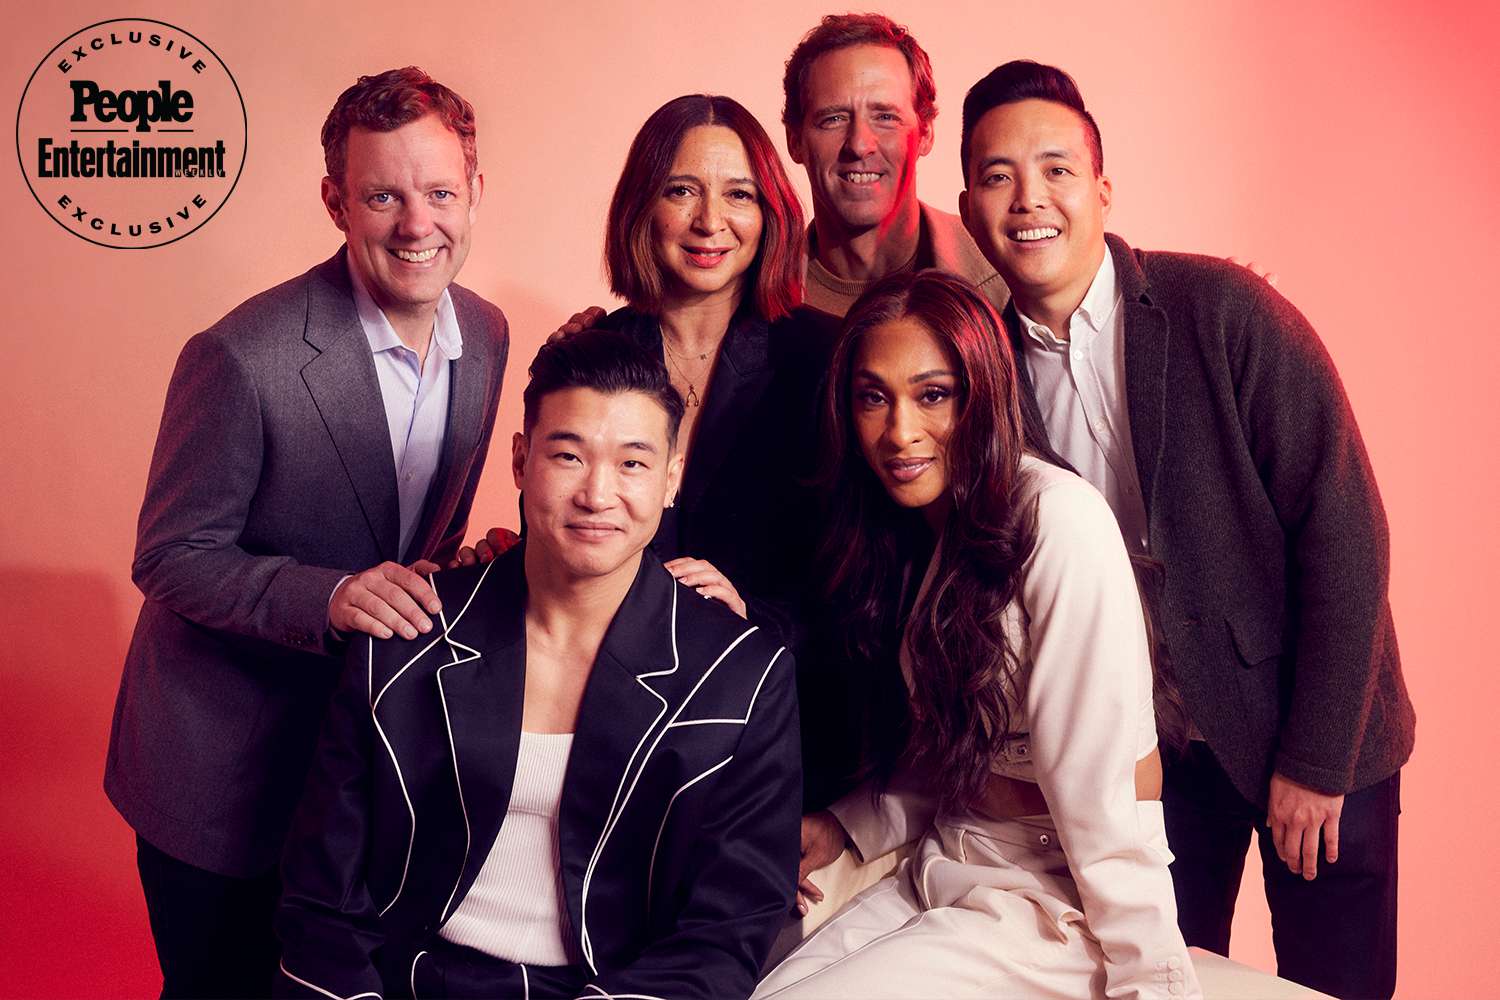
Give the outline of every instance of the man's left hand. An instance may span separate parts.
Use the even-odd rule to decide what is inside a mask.
[[[1326,859],[1329,863],[1337,862],[1339,845],[1339,822],[1345,795],[1325,795],[1276,773],[1270,780],[1267,821],[1278,855],[1291,871],[1310,881],[1316,878],[1320,832]]]

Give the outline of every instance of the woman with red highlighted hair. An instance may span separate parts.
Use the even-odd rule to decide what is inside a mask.
[[[604,258],[612,290],[629,304],[599,322],[626,331],[663,360],[686,406],[679,440],[687,463],[680,494],[663,519],[652,548],[678,580],[789,640],[794,624],[787,599],[802,575],[790,569],[786,558],[808,517],[795,482],[807,464],[817,386],[827,363],[818,338],[795,333],[787,318],[801,302],[805,227],[801,207],[767,132],[743,106],[726,96],[688,95],[669,100],[647,119],[632,143],[608,212]]]

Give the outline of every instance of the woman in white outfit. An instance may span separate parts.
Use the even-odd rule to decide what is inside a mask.
[[[1161,769],[1153,707],[1153,680],[1141,603],[1119,528],[1103,498],[1081,478],[1036,458],[1025,446],[1012,358],[996,315],[971,284],[941,271],[894,275],[871,289],[849,313],[834,357],[824,415],[834,503],[828,540],[829,592],[855,660],[872,665],[894,644],[906,683],[905,735],[893,731],[867,785],[804,821],[804,873],[835,860],[847,846],[868,860],[916,839],[915,853],[895,873],[860,894],[771,972],[756,998],[1080,997],[1178,998],[1202,996],[1177,923],[1160,802]]]

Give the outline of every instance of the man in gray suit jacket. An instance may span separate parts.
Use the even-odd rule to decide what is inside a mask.
[[[1414,716],[1401,673],[1388,596],[1388,532],[1370,464],[1335,369],[1313,330],[1292,305],[1246,271],[1205,257],[1135,251],[1102,229],[1112,197],[1099,132],[1071,78],[1059,69],[1022,61],[1002,65],[969,91],[963,112],[961,216],[1015,296],[1005,313],[1030,424],[1110,501],[1132,553],[1164,567],[1157,621],[1194,737],[1168,765],[1164,798],[1180,922],[1188,943],[1227,953],[1230,922],[1251,830],[1258,831],[1280,974],[1337,996],[1388,997],[1394,992],[1399,771],[1413,746]]]
[[[421,574],[452,557],[461,542],[490,439],[509,344],[505,319],[497,308],[451,282],[465,260],[482,185],[475,155],[473,110],[462,98],[413,67],[362,78],[338,99],[324,126],[323,202],[347,243],[332,259],[246,302],[185,345],[171,381],[142,509],[132,578],[146,595],[124,668],[104,776],[107,794],[137,834],[139,867],[167,996],[265,996],[278,961],[270,920],[279,889],[275,869],[328,699],[337,679],[339,638],[350,632],[414,637],[431,630],[441,604]]]

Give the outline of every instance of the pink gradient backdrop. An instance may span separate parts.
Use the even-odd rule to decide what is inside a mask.
[[[820,9],[781,0],[753,6],[667,4],[344,5],[322,14],[269,2],[230,10],[175,1],[128,9],[96,3],[26,6],[6,0],[2,106],[13,110],[32,67],[61,38],[91,22],[129,14],[159,18],[199,35],[235,73],[249,109],[249,159],[235,195],[205,229],[169,247],[140,252],[102,250],[63,233],[33,202],[8,152],[0,192],[10,233],[0,400],[4,511],[0,518],[0,598],[15,636],[0,661],[0,949],[7,961],[0,994],[143,996],[158,986],[129,834],[99,789],[119,666],[140,600],[128,577],[136,516],[167,379],[181,343],[243,299],[324,259],[339,243],[317,200],[321,117],[357,74],[415,62],[468,96],[478,110],[486,196],[463,282],[503,306],[512,321],[513,349],[496,448],[475,509],[473,528],[516,520],[502,444],[519,421],[519,388],[535,346],[573,308],[607,300],[598,266],[603,212],[629,139],[649,110],[678,93],[713,90],[738,97],[778,136],[781,63]],[[1500,689],[1483,623],[1495,617],[1497,447],[1493,375],[1500,358],[1491,326],[1500,207],[1494,179],[1500,139],[1497,14],[1485,4],[1273,3],[889,3],[882,9],[910,26],[932,55],[943,113],[918,185],[925,200],[953,211],[959,183],[957,117],[964,88],[998,62],[1025,55],[1073,71],[1100,120],[1116,196],[1111,227],[1140,246],[1250,256],[1276,269],[1284,291],[1318,327],[1341,370],[1377,470],[1393,531],[1393,605],[1420,727],[1416,754],[1404,775],[1401,996],[1419,998],[1497,994],[1490,962],[1500,879],[1493,715]],[[1252,862],[1234,946],[1237,959],[1270,969],[1269,927]]]

